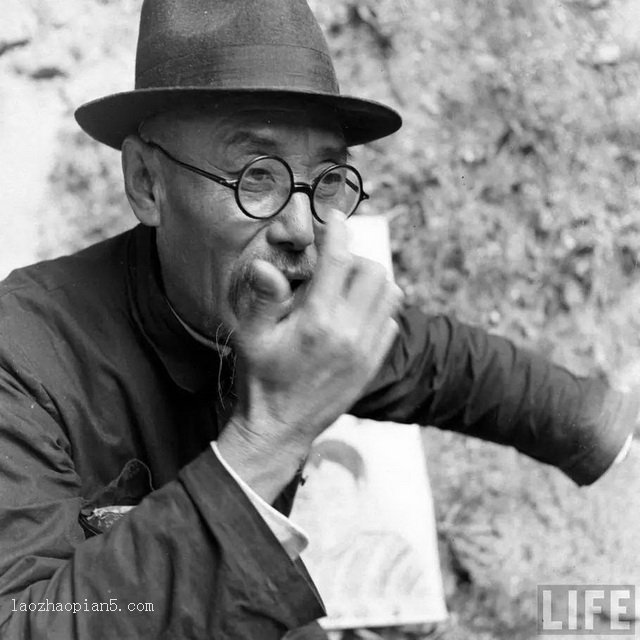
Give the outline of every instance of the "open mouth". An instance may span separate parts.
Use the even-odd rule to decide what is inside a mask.
[[[306,282],[306,280],[301,278],[292,278],[294,279],[289,279],[289,283],[292,293],[295,293],[298,288]]]

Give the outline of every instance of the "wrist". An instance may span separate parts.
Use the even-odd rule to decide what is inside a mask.
[[[277,443],[274,439],[257,432],[242,418],[232,417],[224,428],[217,441],[218,451],[225,461],[243,481],[265,501],[270,505],[290,481],[304,461],[308,452],[307,448],[291,443]]]

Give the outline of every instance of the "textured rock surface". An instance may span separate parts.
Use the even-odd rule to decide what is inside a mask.
[[[117,153],[99,147],[80,132],[73,118],[73,110],[83,102],[110,92],[129,89],[133,83],[133,65],[139,1],[100,2],[92,0],[5,0],[0,28],[0,157],[4,168],[0,175],[0,186],[4,200],[0,218],[5,238],[13,238],[0,253],[0,275],[12,267],[38,258],[61,254],[131,223],[127,208],[116,179],[119,174],[119,158]],[[112,177],[114,182],[105,184],[105,177]]]

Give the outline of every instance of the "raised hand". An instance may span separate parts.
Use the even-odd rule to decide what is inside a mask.
[[[384,268],[374,262],[353,256],[349,251],[347,230],[343,219],[337,214],[329,220],[319,254],[317,269],[301,304],[294,302],[288,280],[272,265],[263,261],[254,262],[254,298],[251,307],[240,321],[236,339],[239,352],[239,382],[240,402],[236,412],[217,441],[222,455],[247,483],[267,499],[273,499],[289,480],[307,453],[314,438],[354,404],[377,371],[395,336],[397,329],[393,316],[400,302],[400,291],[388,279]]]

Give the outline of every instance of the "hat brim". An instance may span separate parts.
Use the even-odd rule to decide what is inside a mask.
[[[76,110],[75,117],[81,128],[96,140],[116,149],[120,149],[124,140],[128,135],[137,133],[140,122],[154,115],[188,105],[214,103],[226,97],[252,98],[257,100],[260,96],[287,99],[297,99],[334,110],[337,119],[344,132],[346,143],[350,146],[367,143],[394,133],[402,126],[402,119],[396,111],[377,102],[351,97],[308,92],[259,89],[234,90],[188,88],[152,88],[114,94],[86,103]]]

